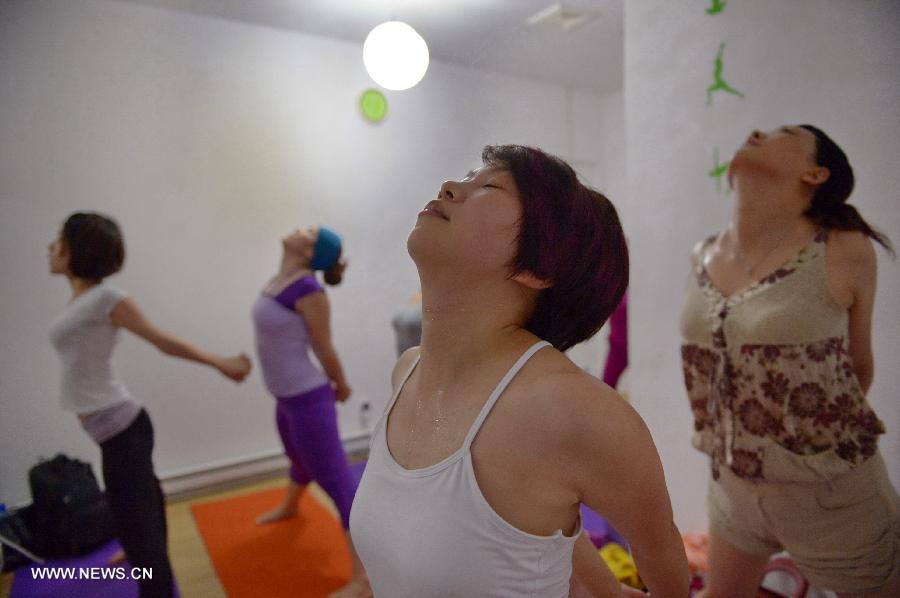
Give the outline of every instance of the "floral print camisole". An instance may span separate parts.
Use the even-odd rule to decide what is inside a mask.
[[[728,298],[713,285],[702,263],[696,264],[680,323],[683,342],[681,349],[684,379],[694,419],[693,446],[710,455],[713,477],[717,479],[720,467],[726,467],[742,478],[754,480],[809,482],[829,479],[846,472],[877,452],[877,438],[885,428],[868,404],[853,369],[848,340],[848,312],[834,300],[827,285],[825,261],[827,230],[821,230],[795,257],[768,276]]]

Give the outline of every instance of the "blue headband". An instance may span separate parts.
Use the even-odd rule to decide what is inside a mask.
[[[314,248],[314,252],[311,264],[312,270],[321,270],[326,271],[332,268],[337,262],[341,248],[341,241],[339,236],[330,229],[320,226],[317,240]]]

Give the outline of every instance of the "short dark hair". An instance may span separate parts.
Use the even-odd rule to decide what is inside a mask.
[[[69,252],[69,271],[76,277],[99,282],[108,276],[119,271],[124,263],[125,255],[124,241],[118,223],[105,215],[93,212],[75,212],[67,218],[62,228],[61,237]]]
[[[527,272],[551,284],[538,295],[534,310],[525,326],[529,331],[563,351],[593,336],[602,326],[619,303],[628,285],[629,269],[628,252],[624,234],[615,207],[604,195],[582,184],[574,170],[564,161],[535,148],[517,145],[485,146],[482,155],[483,164],[510,171],[522,200],[522,215],[517,243],[518,248],[511,267],[514,273]]]
[[[805,129],[814,135],[816,142],[816,152],[814,159],[817,165],[827,168],[830,172],[828,179],[815,190],[810,207],[804,215],[815,223],[828,229],[859,231],[883,246],[892,254],[894,253],[891,243],[888,237],[875,229],[864,220],[856,208],[847,202],[854,188],[855,180],[853,170],[845,153],[824,131],[810,124],[802,124],[801,128]]]

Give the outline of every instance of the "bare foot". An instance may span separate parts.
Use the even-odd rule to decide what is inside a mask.
[[[373,594],[367,578],[365,577],[351,580],[348,584],[339,590],[329,595],[329,598],[373,598]]]
[[[123,549],[119,549],[112,555],[107,559],[107,565],[116,565],[121,563],[127,560],[126,554]]]
[[[296,507],[290,508],[285,508],[284,506],[280,506],[274,510],[259,516],[256,520],[257,525],[262,525],[292,518],[297,516],[298,511]]]

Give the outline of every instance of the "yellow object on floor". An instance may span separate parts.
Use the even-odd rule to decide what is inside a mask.
[[[614,542],[611,542],[604,545],[599,551],[601,557],[610,569],[618,581],[634,588],[643,590],[646,589],[638,574],[636,565],[629,552],[622,546]]]

